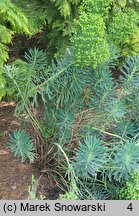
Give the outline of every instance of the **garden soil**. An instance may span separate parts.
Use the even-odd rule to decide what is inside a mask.
[[[55,199],[57,198],[59,193],[59,189],[53,181],[48,175],[46,176],[41,174],[39,170],[35,165],[27,163],[21,163],[20,159],[15,158],[13,154],[11,153],[10,149],[7,148],[6,144],[8,140],[9,135],[12,131],[16,129],[20,129],[20,124],[17,120],[15,116],[14,117],[15,104],[11,102],[9,103],[5,102],[1,102],[0,105],[0,200],[19,200],[28,199],[28,188],[30,184],[31,186],[31,177],[33,173],[37,181],[38,179],[37,194],[39,195],[41,194],[47,198],[45,199]]]

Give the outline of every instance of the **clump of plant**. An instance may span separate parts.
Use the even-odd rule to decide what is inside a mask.
[[[80,7],[80,13],[79,17],[75,20],[74,25],[75,27],[72,32],[71,40],[77,63],[83,66],[91,66],[95,68],[97,65],[102,64],[108,60],[110,55],[109,49],[112,45],[116,46],[119,51],[120,57],[124,58],[128,56],[133,56],[138,54],[139,48],[139,42],[138,38],[139,34],[138,20],[139,18],[138,14],[135,9],[128,4],[128,2],[124,1],[124,4],[117,2],[113,0],[105,1],[100,0],[98,1],[93,0],[93,1],[87,0],[89,1],[83,1]]]
[[[41,50],[37,48],[33,48],[35,49],[29,49],[27,53],[25,53],[24,57],[24,61],[20,59],[16,59],[15,61],[8,65],[4,65],[3,72],[4,77],[7,81],[6,86],[6,95],[7,99],[12,98],[18,101],[22,98],[26,98],[26,104],[28,103],[27,98],[33,96],[34,93],[34,99],[36,91],[32,91],[32,87],[33,88],[34,88],[36,83],[41,82],[41,77],[43,72],[47,67],[47,61],[46,54]],[[32,92],[30,93],[31,90]]]
[[[60,194],[58,199],[61,200],[77,200],[78,199],[77,195],[73,192],[72,191],[70,192],[65,192],[65,194]]]
[[[115,0],[102,0],[104,1],[100,0],[83,0],[81,4],[80,9],[81,12],[84,11],[88,13],[100,14],[101,16],[105,18],[108,14],[109,10],[111,7],[114,1]]]
[[[106,39],[105,28],[105,24],[103,20],[100,15],[96,14],[86,13],[82,13],[79,18],[79,19],[75,21],[75,27],[73,31],[73,36],[71,39],[72,44],[74,53],[75,53],[76,64],[80,66],[90,66],[94,68],[95,68],[100,64],[102,64],[109,60],[109,49],[108,44]]]
[[[64,117],[65,110],[67,107],[63,107],[58,116],[61,117],[57,118],[58,109],[55,114],[56,125],[60,125],[65,124],[65,120],[68,119],[69,125],[72,118],[71,112],[76,116],[72,127],[66,127],[66,131],[62,133],[63,139],[56,140],[65,151],[74,169],[76,185],[77,185],[79,193],[77,195],[78,199],[117,199],[118,195],[117,190],[119,184],[124,185],[127,180],[130,179],[132,172],[139,169],[139,153],[138,140],[136,134],[138,133],[137,114],[138,111],[136,97],[139,91],[139,87],[138,83],[139,77],[138,71],[139,65],[138,56],[127,60],[123,67],[121,75],[120,83],[116,83],[112,78],[112,75],[108,67],[98,68],[93,73],[92,83],[88,83],[88,87],[84,94],[80,95],[80,102],[75,98],[74,102],[68,107],[68,112],[66,112],[66,116],[62,119],[62,114]],[[77,146],[76,156],[72,156],[72,146]],[[64,140],[69,129],[70,139]],[[69,148],[68,149],[66,144],[68,144]],[[81,103],[82,100],[85,104]]]
[[[43,145],[43,151],[41,151],[41,156],[51,171],[59,176],[63,183],[67,188],[67,192],[63,198],[67,198],[70,195],[79,199],[117,199],[118,195],[117,189],[118,185],[125,186],[127,180],[129,180],[133,171],[139,169],[138,124],[138,115],[139,111],[138,107],[139,81],[139,56],[127,59],[122,67],[121,76],[118,83],[113,78],[111,70],[111,59],[95,68],[90,66],[86,67],[76,65],[74,54],[69,50],[63,57],[50,65],[44,64],[39,68],[40,63],[37,60],[34,65],[31,57],[26,66],[27,68],[38,68],[37,73],[31,75],[29,80],[25,83],[26,95],[22,94],[22,88],[17,84],[17,92],[21,93],[20,102],[23,105],[23,110],[30,114],[31,105],[36,106],[38,97],[37,94],[39,94],[44,105],[45,114],[42,118],[43,125],[39,124],[41,135],[45,137]],[[31,112],[30,120],[34,122],[34,117]],[[12,74],[12,70],[4,73],[9,73],[9,79]],[[42,58],[38,58],[41,63]],[[34,102],[30,102],[31,97]],[[18,70],[21,66],[17,66]]]
[[[125,57],[125,56],[129,55],[132,56],[136,55],[139,51],[139,38],[138,40],[139,34],[139,28],[137,24],[139,19],[139,16],[137,12],[136,12],[132,9],[128,8],[123,11],[115,13],[114,12],[113,19],[109,24],[108,29],[108,37],[117,47],[121,49],[121,56]]]
[[[6,82],[4,78],[3,77],[2,71],[3,67],[3,63],[8,59],[8,50],[7,45],[11,43],[12,41],[12,36],[16,33],[22,33],[29,34],[28,24],[28,20],[27,19],[18,7],[13,4],[10,0],[1,0],[0,3],[0,101],[5,94],[5,88]]]
[[[125,186],[122,186],[124,187],[118,189],[118,191],[119,199],[126,200],[139,200],[139,173],[137,172],[132,172],[131,177],[130,179],[126,181]]]
[[[96,137],[88,136],[84,141],[84,143],[81,143],[80,141],[78,149],[76,151],[76,155],[74,164],[74,168],[77,176],[78,176],[84,179],[88,179],[96,175],[97,172],[101,171],[107,162],[108,155],[107,154],[107,147],[103,146],[101,141],[95,138]]]
[[[93,139],[92,137],[87,137],[85,140],[85,144],[80,145],[76,151],[76,155],[74,159],[73,165],[76,177],[78,178],[77,183],[78,188],[81,194],[80,197],[85,197],[85,193],[88,198],[91,197],[97,199],[116,199],[118,196],[117,189],[119,184],[125,184],[125,180],[129,182],[128,186],[133,183],[131,182],[130,177],[134,178],[136,175],[132,176],[132,172],[136,172],[139,168],[138,162],[139,162],[138,155],[139,157],[139,148],[138,144],[134,142],[128,141],[126,143],[122,143],[117,146],[111,146],[108,142],[106,148],[105,143],[100,145],[101,141],[97,139]],[[125,188],[123,186],[123,190],[120,191],[124,193]],[[110,183],[112,186],[111,188]]]
[[[31,179],[31,183],[28,187],[28,200],[44,200],[46,197],[41,194],[42,195],[37,195],[37,189],[39,178],[37,181],[36,179],[34,175],[35,174],[32,174]]]
[[[33,146],[33,141],[30,136],[26,131],[22,130],[18,129],[20,130],[17,130],[13,131],[13,133],[9,135],[9,142],[8,140],[7,145],[11,150],[14,154],[14,156],[16,156],[21,159],[21,160],[23,163],[26,159],[29,160],[30,163],[34,163],[37,158],[37,153],[36,155],[35,150]]]

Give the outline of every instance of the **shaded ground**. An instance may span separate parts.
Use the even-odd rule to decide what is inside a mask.
[[[42,175],[41,174],[36,166],[31,164],[25,163],[21,163],[19,159],[15,158],[8,148],[7,149],[6,143],[8,140],[9,133],[16,129],[20,129],[20,125],[19,123],[14,116],[14,110],[15,106],[14,103],[7,103],[4,102],[0,103],[0,198],[1,200],[14,199],[27,199],[28,197],[28,187],[31,183],[31,177],[33,173],[38,180],[39,178],[37,190],[38,194],[42,194],[43,195],[48,199],[55,199],[57,198],[60,191],[58,187],[55,184],[50,177]]]
[[[26,35],[21,35],[15,34],[12,40],[12,43],[8,46],[9,50],[9,57],[8,62],[11,62],[19,58],[26,60],[23,57],[26,51],[27,53],[29,49],[32,48],[32,49],[36,47],[42,50],[46,50],[47,48],[48,43],[45,38],[46,38],[47,29],[46,29],[41,32],[31,37],[29,37]]]

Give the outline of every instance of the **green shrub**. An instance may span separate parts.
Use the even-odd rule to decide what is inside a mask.
[[[73,51],[75,54],[75,58],[78,66],[90,66],[94,68],[95,68],[100,64],[102,64],[109,60],[109,49],[106,38],[105,31],[105,25],[100,15],[94,14],[90,14],[82,13],[84,14],[80,15],[79,19],[75,21],[75,25],[73,37],[72,36],[71,41],[73,47]]]
[[[138,40],[139,34],[139,29],[137,25],[138,19],[139,21],[139,16],[137,12],[136,12],[132,9],[125,9],[125,10],[114,14],[112,21],[109,23],[108,32],[108,36],[111,41],[113,41],[114,44],[121,49],[121,55],[124,56],[130,55],[131,56],[138,54],[139,50],[139,38]]]
[[[43,0],[32,0],[29,2],[26,0],[25,1],[19,0],[20,1],[14,0],[13,3],[20,7],[29,21],[28,25],[31,33],[34,34],[43,30],[43,29],[47,29],[47,33],[40,39],[44,41],[47,40],[49,49],[53,53],[51,56],[56,53],[62,54],[69,45],[69,38],[73,33],[73,22],[74,18],[77,22],[82,18],[80,18],[82,13],[86,13],[91,16],[99,15],[101,18],[99,23],[104,22],[98,31],[95,29],[95,34],[101,38],[99,31],[102,32],[104,27],[105,35],[108,34],[109,44],[113,43],[113,44],[118,46],[121,51],[121,55],[125,57],[129,55],[133,55],[138,52],[138,34],[139,34],[136,30],[138,29],[136,20],[137,20],[138,15],[136,11],[138,12],[138,1],[131,2],[133,1],[99,0],[81,0],[83,1],[75,0],[51,0],[47,1]],[[102,53],[106,51],[106,56],[104,56],[104,61],[108,53],[107,52],[106,43],[100,39],[98,43],[94,48],[99,55],[97,50],[101,49],[98,45],[102,45]],[[86,25],[86,33],[89,29],[89,32],[94,31],[93,27],[95,20],[89,23],[89,26]],[[88,27],[92,25],[92,31],[90,27]],[[50,53],[48,55],[50,58]],[[99,25],[98,23],[95,25]]]
[[[111,67],[111,57],[105,64],[101,65],[95,69],[91,67],[82,67],[76,66],[74,57],[71,51],[55,62],[48,67],[42,54],[35,50],[26,55],[29,63],[17,64],[18,72],[24,65],[29,73],[29,68],[33,68],[33,73],[31,73],[27,82],[25,82],[24,87],[20,87],[18,80],[17,81],[18,85],[16,90],[20,97],[20,105],[23,104],[22,111],[26,111],[30,116],[30,110],[35,103],[30,106],[30,98],[37,103],[37,94],[39,93],[44,104],[45,110],[42,126],[40,123],[41,135],[45,138],[44,147],[45,151],[41,153],[42,158],[47,157],[51,167],[55,166],[56,172],[67,187],[67,192],[63,198],[71,198],[67,195],[75,195],[79,199],[117,199],[118,193],[116,188],[125,186],[125,182],[129,180],[133,171],[137,171],[139,162],[138,134],[139,130],[138,125],[138,97],[136,97],[139,93],[139,56],[127,59],[122,68],[120,81],[116,83],[112,76]],[[29,119],[34,123],[34,117]],[[12,73],[9,73],[9,78],[12,77]],[[62,176],[67,171],[67,175]],[[16,73],[13,69],[13,75]],[[27,90],[24,96],[25,89]]]
[[[102,0],[104,1],[100,0],[83,0],[81,4],[80,9],[81,12],[84,11],[88,13],[88,12],[94,14],[98,14],[102,16],[103,17],[104,17],[108,16],[109,8],[110,10],[112,3],[115,1],[113,0]]]
[[[131,175],[131,179],[127,181],[126,180],[126,185],[122,188],[120,188],[116,191],[118,191],[119,199],[124,200],[139,200],[139,173],[137,172],[133,172]]]
[[[6,82],[2,76],[2,74],[0,74],[0,101],[5,94],[5,86]]]
[[[80,4],[80,0],[32,0],[28,2],[28,0],[23,1],[21,0],[14,0],[15,4],[22,9],[26,17],[28,18],[29,22],[29,27],[31,34],[35,34],[44,30],[45,28],[46,32],[46,33],[41,40],[46,41],[46,46],[47,50],[49,49],[48,57],[54,58],[53,57],[55,53],[62,54],[65,50],[69,41],[69,36],[71,33],[71,28],[73,24],[73,19],[77,17],[78,17],[78,7]]]
[[[28,27],[31,35],[33,35],[37,34],[37,33],[42,31],[43,27],[46,25],[46,21],[47,15],[48,17],[47,11],[45,7],[46,1],[45,2],[38,0],[29,0],[31,1],[25,0],[12,0],[13,4],[19,8],[20,8],[25,17],[28,19]]]
[[[64,54],[60,59],[58,58],[48,66],[46,55],[44,52],[36,48],[25,54],[25,61],[17,60],[10,65],[4,65],[4,77],[6,80],[6,92],[7,96],[15,98],[18,102],[16,109],[17,113],[26,112],[29,117],[35,130],[43,142],[43,146],[41,146],[41,156],[43,161],[48,160],[51,170],[58,174],[67,188],[67,192],[59,197],[63,199],[115,199],[119,197],[127,196],[131,198],[138,198],[134,190],[135,182],[131,181],[132,173],[138,171],[139,161],[138,132],[139,110],[138,106],[139,102],[139,55],[126,60],[122,67],[120,80],[117,84],[113,78],[111,69],[115,64],[119,56],[116,56],[114,47],[120,51],[121,56],[133,55],[138,52],[138,28],[136,24],[138,21],[138,15],[135,10],[130,8],[129,2],[113,1],[112,0],[106,1],[83,1],[80,7],[81,1],[55,0],[43,1],[33,0],[26,4],[22,1],[12,1],[20,6],[28,18],[30,18],[28,26],[32,34],[42,31],[43,26],[47,23],[48,36],[51,40],[48,46],[60,52],[64,50]],[[25,131],[17,130],[10,137],[8,145],[16,156],[18,156],[23,161],[27,158],[33,163],[37,155],[34,152],[32,141],[30,137]],[[6,44],[10,42],[15,31],[22,33],[23,31],[27,33],[27,29],[22,26],[22,30],[16,29],[17,22],[14,16],[9,26],[9,18],[2,21],[2,31],[0,31],[0,44],[4,54],[1,58],[1,68],[3,63],[7,58]],[[39,94],[44,104],[45,112],[40,123],[32,111],[32,108],[39,106],[38,95]],[[29,192],[31,197],[35,197],[36,195],[30,186]],[[122,196],[123,191],[119,192],[118,189],[123,186],[124,194]],[[0,91],[5,85],[3,80]],[[12,9],[13,14],[11,18],[17,13]],[[69,35],[71,39],[71,45],[69,42]],[[1,91],[2,98],[5,93]],[[67,170],[66,176],[62,175]],[[4,31],[6,38],[2,35]]]
[[[16,33],[24,33],[29,34],[28,23],[27,18],[22,14],[21,10],[14,5],[10,0],[1,0],[0,3],[0,101],[5,94],[5,86],[6,82],[3,77],[2,72],[3,64],[8,58],[8,50],[6,45],[12,42],[12,36]]]

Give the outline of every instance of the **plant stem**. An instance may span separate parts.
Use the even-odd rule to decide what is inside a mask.
[[[93,127],[94,130],[97,130],[101,132],[110,136],[116,137],[122,140],[126,141],[126,139],[125,139],[120,136],[116,134],[110,133],[98,128]]]

